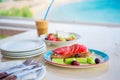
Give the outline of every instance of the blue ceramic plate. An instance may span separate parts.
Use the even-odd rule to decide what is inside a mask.
[[[52,50],[49,51],[45,53],[43,57],[46,61],[47,63],[57,66],[61,67],[74,68],[85,68],[94,67],[105,64],[109,59],[109,56],[103,52],[96,50],[92,49],[88,49],[91,51],[89,52],[94,52],[95,53],[95,57],[99,58],[101,62],[98,64],[80,64],[80,66],[76,66],[65,64],[60,64],[52,62],[50,57],[52,53]]]

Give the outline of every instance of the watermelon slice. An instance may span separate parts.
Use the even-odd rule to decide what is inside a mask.
[[[75,50],[75,48],[73,44],[71,47],[70,45],[71,52],[69,53],[74,54]]]
[[[63,55],[69,55],[70,53],[70,47],[68,46],[64,47],[63,46],[64,51]]]
[[[80,44],[76,44],[74,45],[75,47],[75,53],[79,53]]]
[[[84,45],[78,44],[74,44],[70,46],[66,46],[58,48],[52,51],[54,52],[54,53],[62,55],[64,57],[69,57],[78,53],[79,53],[83,56],[84,56],[84,52],[85,53],[87,49]]]
[[[53,52],[59,54],[63,54],[65,51],[60,48],[56,48],[58,49],[53,50]]]
[[[68,46],[63,46],[65,47],[58,48],[54,50],[52,51],[57,54],[66,55],[70,53],[70,47]]]
[[[84,45],[80,45],[78,52],[81,53],[87,52],[86,51],[87,49]]]

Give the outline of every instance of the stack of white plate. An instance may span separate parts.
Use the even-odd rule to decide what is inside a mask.
[[[6,57],[13,58],[24,58],[36,56],[41,54],[45,52],[46,51],[46,47],[45,43],[41,40],[18,40],[16,41],[12,41],[5,43],[1,45],[1,54]]]

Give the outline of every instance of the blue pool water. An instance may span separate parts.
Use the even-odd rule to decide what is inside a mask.
[[[120,24],[120,0],[87,0],[83,1],[71,3],[57,7],[51,10],[50,14],[49,12],[49,16],[48,18],[49,20],[64,21],[73,21],[86,22],[90,22],[105,23],[116,23]]]

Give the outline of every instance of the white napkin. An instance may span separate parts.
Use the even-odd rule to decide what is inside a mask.
[[[35,72],[31,72],[33,73],[30,73],[22,77],[17,79],[18,80],[36,80],[37,78],[37,73]]]

